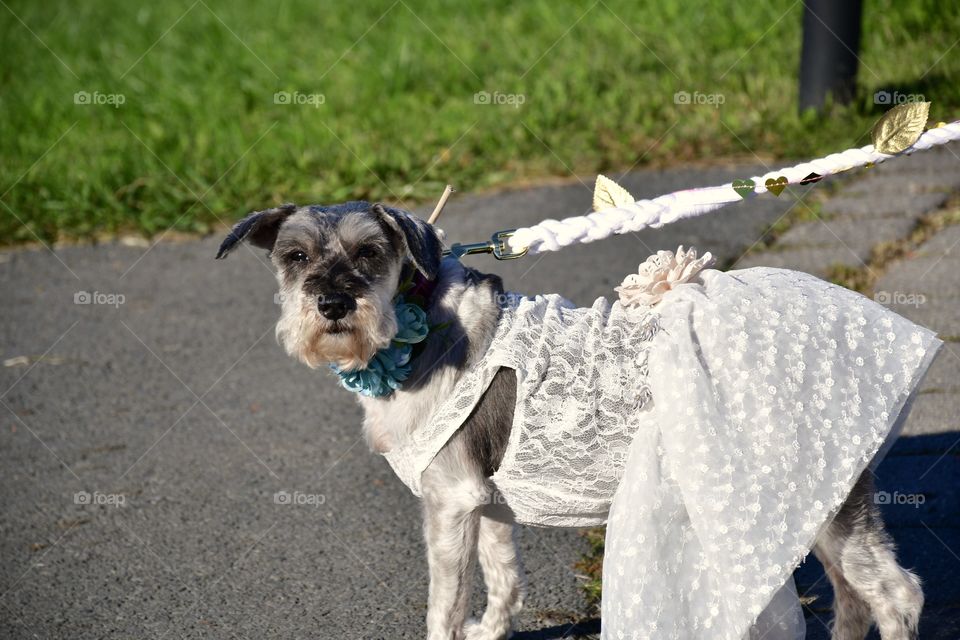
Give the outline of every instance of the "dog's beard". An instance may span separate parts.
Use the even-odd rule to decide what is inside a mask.
[[[373,296],[356,298],[356,309],[343,319],[335,322],[324,317],[318,312],[316,297],[305,295],[301,289],[282,292],[282,312],[276,328],[277,338],[288,354],[312,368],[331,362],[344,370],[362,369],[379,349],[386,347],[398,330],[391,300],[376,292]]]

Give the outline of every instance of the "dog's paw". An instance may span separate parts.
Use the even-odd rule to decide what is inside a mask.
[[[464,640],[506,640],[512,636],[512,632],[509,629],[503,632],[489,628],[480,621],[475,619],[470,619],[464,625]]]
[[[470,618],[464,624],[463,631],[465,640],[483,640],[485,630],[480,620]]]

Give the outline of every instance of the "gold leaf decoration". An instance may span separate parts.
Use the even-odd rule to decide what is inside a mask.
[[[917,141],[923,132],[928,119],[930,102],[914,102],[899,105],[886,112],[875,125],[872,131],[873,144],[876,151],[891,155],[899,153],[907,149]]]
[[[594,211],[598,211],[609,208],[618,207],[626,207],[634,204],[636,200],[627,190],[612,180],[602,175],[598,175],[596,181],[593,199],[593,207]]]

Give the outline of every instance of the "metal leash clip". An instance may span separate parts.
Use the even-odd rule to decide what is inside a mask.
[[[448,249],[444,250],[443,255],[451,255],[457,259],[465,255],[483,254],[492,253],[497,260],[510,260],[520,258],[528,253],[527,247],[518,252],[510,251],[507,240],[517,229],[500,230],[493,234],[490,241],[477,243],[455,243]]]

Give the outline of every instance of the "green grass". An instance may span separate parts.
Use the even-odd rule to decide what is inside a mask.
[[[883,109],[872,104],[872,93],[881,87],[922,94],[934,101],[933,118],[954,119],[960,106],[960,48],[950,49],[960,35],[960,5],[932,0],[876,0],[866,3],[860,79],[863,98],[847,108],[832,107],[822,120],[795,115],[802,3],[791,0],[752,3],[609,0],[458,3],[452,0],[255,2],[251,0],[44,2],[6,0],[0,8],[0,37],[4,43],[0,98],[0,243],[97,237],[118,232],[204,232],[249,210],[284,201],[325,202],[354,198],[418,201],[435,199],[448,181],[465,191],[550,176],[735,157],[798,158],[868,142],[867,130]],[[126,103],[118,107],[73,104],[75,91],[122,94]],[[725,96],[722,108],[673,104],[677,90]],[[325,95],[319,107],[273,104],[276,90]],[[523,95],[522,107],[476,105],[473,94],[483,91]]]

